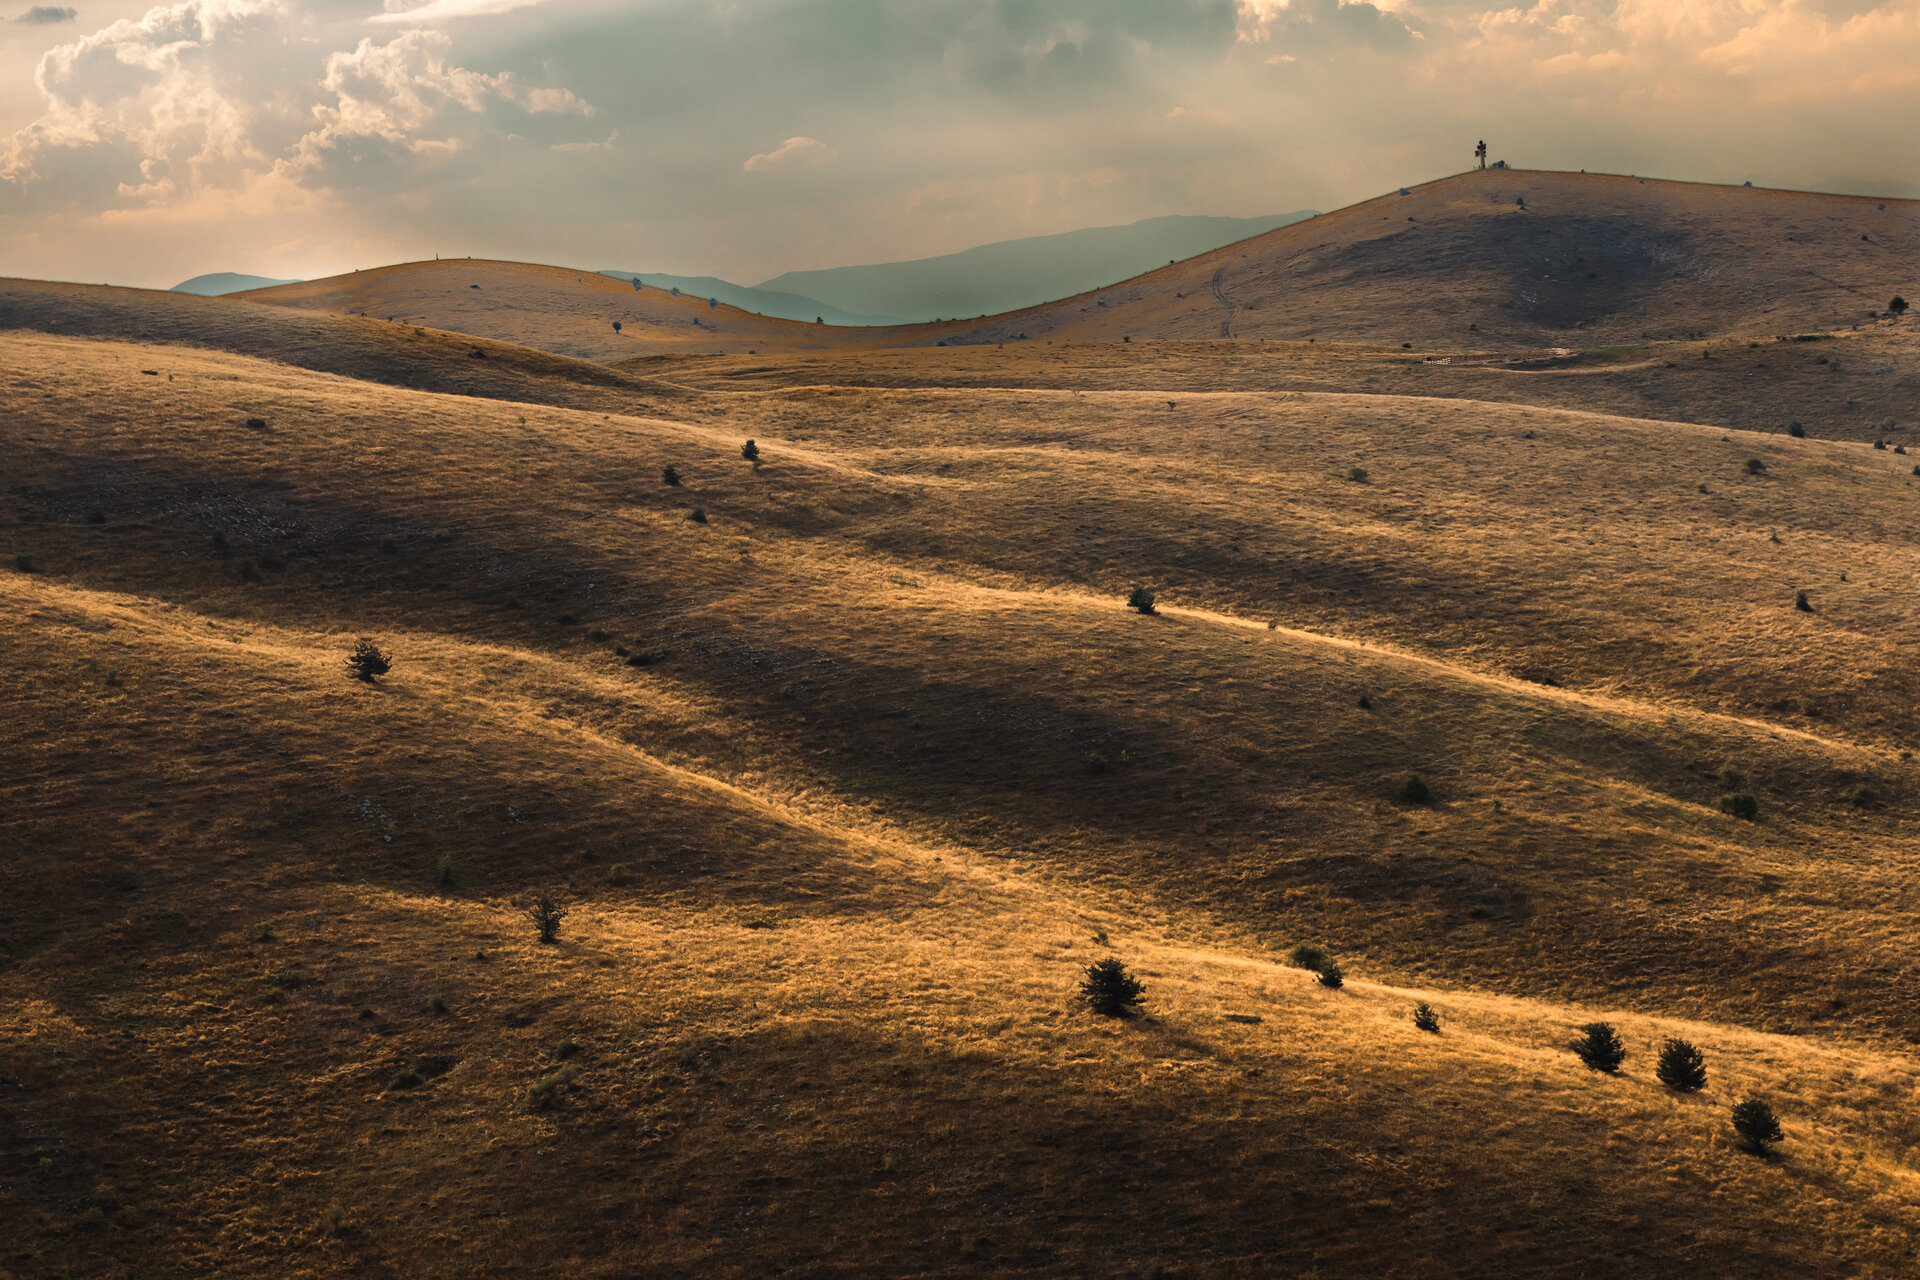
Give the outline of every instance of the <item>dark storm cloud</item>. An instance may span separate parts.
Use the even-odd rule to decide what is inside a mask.
[[[78,10],[71,7],[45,6],[33,6],[18,17],[16,22],[34,25],[49,25],[77,21]]]

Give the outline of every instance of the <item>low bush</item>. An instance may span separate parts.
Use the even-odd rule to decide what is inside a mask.
[[[1805,430],[1801,423],[1797,421],[1792,421],[1788,424],[1787,431],[1790,436],[1796,438],[1804,438],[1806,434]]]
[[[761,458],[760,449],[752,438],[746,440],[741,449],[741,456],[751,462],[756,462]]]
[[[1344,979],[1342,971],[1336,962],[1329,960],[1318,972],[1318,981],[1322,986],[1332,989],[1340,989],[1344,984]]]
[[[1796,592],[1794,607],[1797,611],[1808,612],[1813,612],[1807,591],[1803,589]]]
[[[702,507],[695,507],[689,513],[689,520],[703,525],[708,523],[708,518],[706,513]]]
[[[1879,790],[1870,784],[1862,783],[1854,787],[1851,792],[1849,798],[1852,805],[1861,808],[1875,807],[1880,803],[1881,797]]]
[[[525,909],[524,914],[536,928],[538,941],[543,944],[551,944],[557,941],[561,925],[569,910],[549,895],[538,895]]]
[[[1412,1020],[1416,1028],[1425,1032],[1438,1034],[1440,1027],[1440,1017],[1431,1005],[1423,1001],[1417,1004],[1413,1011]]]
[[[1411,774],[1404,779],[1398,793],[1399,797],[1404,803],[1420,805],[1430,803],[1434,797],[1429,785],[1419,775]]]
[[[682,477],[675,466],[667,465],[662,468],[661,477],[664,484],[670,486],[679,486],[682,482]]]
[[[394,1075],[391,1082],[393,1088],[400,1089],[409,1089],[417,1087],[423,1082],[420,1073],[414,1068],[410,1066],[403,1068]]]
[[[1729,788],[1737,789],[1744,788],[1749,780],[1743,770],[1736,764],[1729,762],[1721,767],[1718,773],[1719,780]]]
[[[1731,1113],[1732,1127],[1746,1150],[1761,1156],[1769,1154],[1773,1145],[1783,1141],[1784,1136],[1776,1116],[1768,1104],[1758,1099],[1749,1098],[1735,1105]]]
[[[565,1067],[544,1076],[528,1087],[526,1096],[528,1104],[535,1109],[543,1109],[552,1103],[560,1089],[572,1083],[578,1072],[572,1067]]]
[[[1751,457],[1745,461],[1745,470],[1750,475],[1761,475],[1766,469],[1766,464],[1761,458]]]
[[[1571,1043],[1571,1049],[1589,1069],[1610,1074],[1618,1072],[1626,1056],[1626,1051],[1613,1026],[1605,1022],[1594,1022],[1581,1026],[1581,1037]]]
[[[1758,804],[1756,795],[1748,790],[1737,790],[1721,797],[1720,804],[1722,811],[1739,818],[1751,821],[1758,817]]]
[[[436,993],[431,995],[428,1002],[430,1011],[437,1015],[444,1015],[448,1013],[449,1009],[444,997]]]
[[[1111,1017],[1129,1016],[1143,1001],[1144,986],[1131,976],[1118,958],[1109,957],[1088,966],[1080,990],[1081,999],[1096,1013]]]
[[[30,574],[38,571],[32,555],[26,553],[17,553],[14,558],[14,566],[18,572]]]
[[[1142,587],[1135,586],[1130,592],[1127,599],[1127,606],[1144,615],[1153,615],[1156,611],[1156,599],[1154,593]]]
[[[1369,471],[1363,466],[1356,465],[1349,468],[1346,477],[1350,482],[1359,483],[1366,483],[1369,479]]]
[[[370,637],[361,637],[345,659],[346,664],[357,680],[370,683],[377,677],[387,674],[391,669],[391,656],[381,651]]]
[[[1697,1047],[1684,1039],[1670,1038],[1665,1041],[1658,1059],[1656,1075],[1662,1084],[1678,1092],[1696,1092],[1705,1087],[1707,1077],[1703,1055]]]

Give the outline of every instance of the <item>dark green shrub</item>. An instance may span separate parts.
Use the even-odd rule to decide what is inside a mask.
[[[1743,770],[1736,764],[1729,762],[1719,770],[1718,777],[1723,784],[1734,789],[1740,789],[1746,786],[1748,779]]]
[[[436,993],[430,996],[428,1004],[431,1012],[437,1015],[444,1015],[448,1013],[448,1006],[443,996]]]
[[[1804,438],[1806,434],[1805,430],[1801,423],[1797,421],[1792,421],[1788,424],[1787,431],[1790,436],[1796,438]]]
[[[1745,463],[1745,469],[1749,475],[1761,475],[1766,469],[1766,465],[1762,459],[1755,457],[1749,457]]]
[[[1412,1020],[1416,1028],[1425,1032],[1437,1034],[1440,1029],[1440,1017],[1431,1005],[1423,1001],[1415,1006],[1412,1016]]]
[[[415,1068],[408,1066],[396,1073],[392,1079],[392,1087],[398,1089],[409,1089],[417,1087],[422,1083],[422,1077]]]
[[[1581,1026],[1581,1036],[1570,1044],[1571,1049],[1589,1069],[1611,1074],[1618,1071],[1626,1056],[1625,1048],[1612,1025],[1605,1022],[1594,1022]]]
[[[371,638],[363,637],[358,640],[346,659],[346,664],[358,680],[370,683],[377,677],[388,673],[391,669],[391,655],[382,652]]]
[[[1909,305],[1903,296],[1895,295],[1890,302],[1887,309],[1893,316],[1898,317],[1902,315],[1909,309]]]
[[[1330,963],[1330,959],[1323,949],[1314,944],[1300,943],[1293,948],[1289,957],[1292,964],[1300,968],[1317,972]]]
[[[1721,797],[1720,804],[1722,811],[1736,817],[1751,821],[1757,818],[1758,810],[1757,796],[1749,790],[1737,790]]]
[[[1884,439],[1878,439],[1873,443],[1873,448],[1878,451],[1885,451],[1888,445]]]
[[[1081,999],[1096,1013],[1112,1017],[1129,1016],[1143,1001],[1144,986],[1130,975],[1121,961],[1113,956],[1087,966],[1080,990]]]
[[[760,457],[760,450],[756,443],[753,439],[747,439],[741,449],[741,456],[751,462],[757,462]]]
[[[1127,599],[1127,606],[1134,609],[1144,615],[1153,615],[1156,611],[1156,601],[1154,593],[1145,588],[1136,586],[1131,590]]]
[[[552,1103],[559,1089],[572,1083],[577,1073],[574,1067],[564,1067],[559,1070],[542,1077],[529,1086],[526,1097],[529,1105],[536,1109],[543,1109]]]
[[[29,553],[17,553],[14,558],[14,566],[18,572],[30,574],[37,571],[34,559]]]
[[[662,468],[661,476],[664,484],[670,486],[679,486],[681,482],[681,475],[675,466],[669,465]]]
[[[1803,589],[1796,592],[1794,607],[1797,611],[1808,612],[1813,612],[1807,591]]]
[[[708,518],[706,513],[702,507],[695,507],[689,513],[688,518],[693,522],[703,524],[708,523]]]
[[[551,944],[557,941],[561,924],[568,913],[568,909],[549,896],[540,894],[525,909],[525,915],[536,927],[539,943]]]
[[[1696,1092],[1705,1087],[1707,1077],[1703,1055],[1697,1047],[1684,1039],[1670,1038],[1665,1041],[1658,1059],[1656,1075],[1662,1084],[1678,1092]]]
[[[1429,804],[1433,798],[1431,787],[1418,775],[1409,774],[1404,780],[1398,792],[1400,800],[1409,804]]]
[[[263,418],[255,417],[250,417],[245,421],[245,426],[250,429],[259,430],[265,430],[268,424]]]
[[[1732,1109],[1731,1117],[1733,1129],[1745,1148],[1754,1154],[1766,1156],[1774,1144],[1781,1142],[1784,1136],[1777,1119],[1770,1106],[1762,1100],[1750,1098],[1735,1105]]]
[[[1359,483],[1366,483],[1369,479],[1369,473],[1364,466],[1355,465],[1349,468],[1346,477],[1350,482]]]
[[[1876,807],[1880,802],[1881,796],[1877,788],[1867,783],[1861,783],[1854,787],[1850,794],[1850,801],[1855,807],[1864,808]]]
[[[1343,973],[1337,963],[1329,960],[1318,970],[1318,980],[1320,984],[1331,989],[1340,989],[1344,983]]]

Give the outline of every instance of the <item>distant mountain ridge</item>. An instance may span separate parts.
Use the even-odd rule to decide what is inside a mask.
[[[273,278],[230,272],[216,272],[197,276],[173,286],[170,291],[205,296],[217,296],[254,289],[301,282],[296,280]]]
[[[755,289],[802,295],[850,312],[897,317],[908,322],[992,315],[1058,300],[1125,280],[1169,263],[1317,216],[1313,210],[1262,217],[1242,218],[1172,215],[1133,223],[990,243],[956,253],[916,260],[784,273],[761,283]]]
[[[597,274],[626,281],[637,279],[647,286],[703,299],[710,298],[757,314],[787,319],[847,326],[882,326],[903,323],[898,317],[853,313],[800,294],[742,286],[713,277],[686,277],[660,273],[602,270]]]

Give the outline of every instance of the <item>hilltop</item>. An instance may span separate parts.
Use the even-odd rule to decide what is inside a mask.
[[[1315,217],[1071,299],[942,329],[948,344],[1028,340],[1214,339],[1352,341],[1443,350],[1591,347],[1653,339],[1787,334],[1849,327],[1866,321],[1897,293],[1920,294],[1920,201],[1730,187],[1609,175],[1488,169],[1460,174]]]
[[[1756,349],[1724,340],[1684,392],[1676,359],[1446,366],[1392,344],[1168,342],[798,350],[606,365],[414,322],[144,291],[0,282],[5,635],[0,782],[0,1265],[20,1275],[915,1274],[1535,1276],[1910,1274],[1920,1210],[1910,1184],[1920,1023],[1909,986],[1920,694],[1907,592],[1920,461],[1871,442],[1685,422],[1661,397],[1725,409],[1763,380],[1811,396],[1864,379],[1911,421],[1911,322]],[[1099,1020],[1073,997],[1086,963],[1113,953],[1147,983],[1146,1017]],[[1772,1161],[1732,1149],[1727,1108],[1752,1093],[1780,1110],[1789,1140]],[[1675,1095],[1652,1079],[1653,1052],[1675,1034],[1706,1051],[1707,1091]],[[1583,1069],[1565,1045],[1592,1018],[1616,1023],[1631,1053],[1619,1077]],[[540,893],[570,908],[557,944],[540,945],[522,911]],[[393,654],[392,672],[362,684],[342,661],[360,635]],[[1302,942],[1329,950],[1347,975],[1336,990],[1290,961]],[[599,298],[546,276],[495,271],[529,296]],[[1442,1012],[1438,1036],[1408,1021],[1422,999]]]

